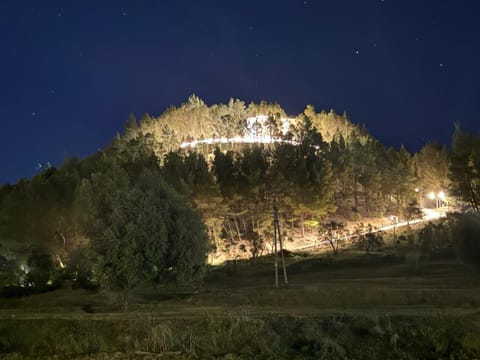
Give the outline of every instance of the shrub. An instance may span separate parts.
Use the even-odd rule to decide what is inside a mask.
[[[356,237],[354,238],[353,243],[359,248],[363,250],[368,254],[371,250],[381,248],[385,244],[382,232],[375,232],[373,227],[370,223],[365,226],[363,223],[360,223],[355,230]]]
[[[480,267],[480,215],[475,214],[459,216],[451,232],[452,239],[457,243],[461,254],[464,259],[478,267]]]

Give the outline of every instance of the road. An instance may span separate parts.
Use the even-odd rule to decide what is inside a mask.
[[[384,232],[393,230],[404,227],[426,222],[432,221],[446,216],[447,210],[446,208],[442,208],[434,209],[422,208],[425,215],[423,218],[414,219],[385,226],[378,228],[372,231],[373,233],[382,231]],[[291,248],[288,250],[298,251],[311,249],[329,244],[329,240],[324,240],[311,244],[303,245]],[[336,241],[346,240],[354,238],[359,235],[356,234],[344,236]]]

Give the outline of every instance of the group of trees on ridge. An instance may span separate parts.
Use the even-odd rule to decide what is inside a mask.
[[[196,96],[192,96],[178,108],[172,107],[156,119],[145,114],[138,123],[133,116],[128,119],[123,136],[118,134],[107,148],[83,160],[71,159],[59,168],[50,168],[28,180],[0,187],[0,273],[5,284],[42,284],[59,275],[78,281],[90,281],[126,290],[140,283],[166,283],[187,284],[199,278],[205,269],[206,254],[218,252],[234,257],[243,255],[255,258],[265,250],[273,236],[271,209],[273,199],[279,204],[282,236],[326,236],[331,215],[354,219],[395,213],[406,217],[418,200],[431,191],[447,190],[477,211],[480,201],[480,138],[463,133],[457,125],[450,154],[443,145],[428,144],[413,156],[402,146],[399,151],[385,147],[362,127],[351,123],[345,115],[315,111],[311,105],[295,118],[287,135],[280,132],[280,120],[287,115],[278,104],[265,103],[245,105],[242,101],[232,99],[226,104],[208,106]],[[178,149],[182,141],[219,136],[231,137],[244,135],[246,117],[267,114],[274,137],[292,139],[298,143],[205,145],[189,150]]]

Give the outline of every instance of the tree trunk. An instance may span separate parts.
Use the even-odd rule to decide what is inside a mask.
[[[217,248],[218,244],[216,230],[215,231],[215,226],[212,226],[212,231],[214,242],[215,247]]]
[[[230,220],[227,219],[226,221],[228,225],[228,229],[225,228],[229,234],[233,245],[235,242],[234,234],[230,223]]]
[[[242,216],[242,225],[244,232],[244,234],[247,234],[246,223],[245,224],[245,220]]]
[[[235,218],[237,217],[233,217],[234,222],[238,238],[239,241],[241,241],[241,235],[237,219]]]
[[[305,233],[304,220],[304,216],[303,211],[300,215],[301,226],[301,230],[302,238],[305,238]]]
[[[369,195],[367,191],[365,191],[365,206],[367,214],[369,213]]]
[[[357,184],[357,180],[358,179],[354,178],[354,204],[355,212],[358,212],[358,199]]]
[[[329,239],[330,246],[331,246],[333,251],[333,255],[336,255],[336,250],[335,245],[333,241],[333,239]]]
[[[471,200],[473,207],[476,212],[478,212],[479,208],[478,209],[477,197],[475,193],[475,191],[473,187],[472,183],[468,177],[468,184],[469,190],[471,194]]]
[[[122,304],[124,312],[127,312],[129,307],[130,294],[130,290],[128,289],[123,289],[122,294]]]

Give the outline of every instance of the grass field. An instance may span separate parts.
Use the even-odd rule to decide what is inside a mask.
[[[422,262],[416,248],[404,246],[379,253],[367,254],[352,250],[346,251],[335,257],[324,254],[287,254],[289,284],[274,289],[273,262],[271,257],[260,258],[254,265],[247,261],[240,261],[211,269],[202,285],[189,289],[139,289],[133,294],[129,312],[124,312],[115,293],[65,289],[18,299],[0,300],[0,358],[19,359],[38,356],[64,358],[150,358],[201,359],[205,358],[238,359],[258,358],[263,359],[469,359],[480,358],[480,277],[478,271],[463,263],[453,253]]]

